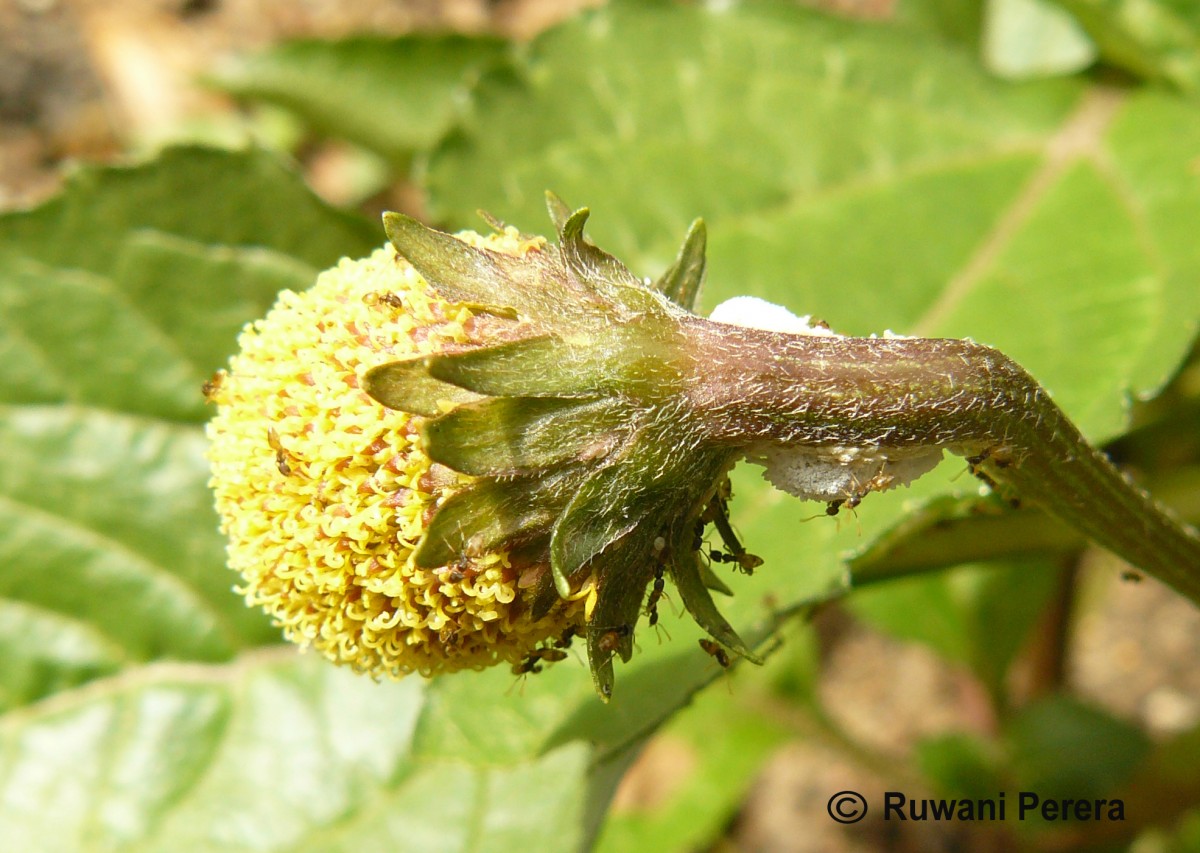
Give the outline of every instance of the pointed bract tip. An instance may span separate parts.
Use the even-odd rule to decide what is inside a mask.
[[[562,229],[572,212],[570,207],[564,200],[551,190],[546,190],[545,197],[548,212],[557,232],[561,233]]]

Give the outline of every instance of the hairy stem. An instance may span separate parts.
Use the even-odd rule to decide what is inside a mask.
[[[759,441],[789,446],[842,446],[898,449],[939,446],[972,458],[991,479],[1003,482],[1135,566],[1150,573],[1200,605],[1200,535],[1168,513],[1121,474],[1102,453],[1090,446],[1076,427],[1025,370],[999,351],[964,340],[907,338],[883,339],[790,335],[696,320],[688,328],[702,379],[688,390],[698,411],[705,412],[706,441],[747,446]]]

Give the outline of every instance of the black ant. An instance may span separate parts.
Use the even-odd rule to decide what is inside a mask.
[[[553,647],[557,649],[566,649],[570,647],[575,636],[578,636],[578,630],[575,625],[570,625],[564,631],[560,637],[553,642]]]
[[[709,552],[710,558],[716,563],[736,564],[740,571],[748,575],[763,564],[762,558],[743,551],[739,553],[725,553],[714,549]]]
[[[454,562],[446,566],[444,572],[443,581],[451,583],[458,583],[464,580],[473,573],[469,567],[470,563],[470,559],[464,554],[458,557]]]
[[[996,481],[982,469],[983,463],[989,462],[998,469],[1004,470],[1014,463],[1012,448],[1004,445],[995,445],[985,449],[979,454],[966,457],[969,472],[994,490],[998,487]]]
[[[657,626],[659,619],[658,606],[659,602],[665,593],[665,584],[664,569],[660,564],[656,569],[653,585],[646,603],[646,612],[648,616],[648,624],[651,626]]]
[[[714,495],[701,519],[701,525],[698,532],[702,532],[703,521],[712,521],[728,553],[714,549],[709,552],[709,556],[714,562],[734,564],[745,574],[752,574],[754,570],[763,564],[763,559],[747,552],[740,542],[729,521],[726,496],[719,492]]]
[[[543,663],[552,663],[564,660],[567,656],[567,651],[551,647],[533,649],[523,660],[512,667],[512,673],[519,676],[529,674],[535,674],[543,671]]]
[[[842,508],[853,512],[862,501],[869,491],[855,492],[845,498],[836,499],[827,503],[825,511],[825,514],[829,516],[837,516]]]

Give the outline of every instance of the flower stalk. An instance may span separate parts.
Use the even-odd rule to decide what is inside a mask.
[[[1005,484],[1133,565],[1148,572],[1200,605],[1200,536],[1134,485],[1090,444],[1032,376],[1003,353],[967,340],[906,338],[886,339],[790,335],[740,327],[723,327],[698,319],[690,322],[701,360],[709,367],[704,382],[693,391],[697,406],[709,412],[710,440],[744,446],[763,441],[784,446],[842,446],[893,449],[940,446],[967,457],[973,469],[993,482]]]

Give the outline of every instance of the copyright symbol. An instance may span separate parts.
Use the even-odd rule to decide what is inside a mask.
[[[829,816],[835,821],[842,824],[852,824],[861,821],[866,815],[868,808],[865,798],[857,792],[846,790],[834,794],[828,802],[827,809]]]

